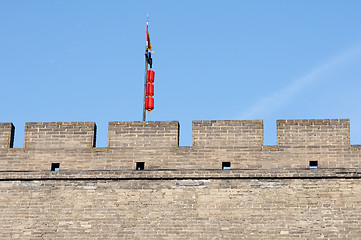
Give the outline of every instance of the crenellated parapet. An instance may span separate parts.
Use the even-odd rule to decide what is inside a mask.
[[[91,122],[63,122],[41,123],[27,123],[25,129],[25,143],[22,149],[12,148],[14,132],[14,127],[12,123],[0,123],[0,171],[12,170],[17,171],[49,170],[52,163],[59,163],[62,170],[134,170],[137,162],[144,162],[145,168],[150,170],[165,169],[220,169],[223,162],[230,163],[232,169],[271,169],[275,168],[288,169],[304,169],[309,167],[310,160],[318,162],[320,168],[361,168],[361,155],[359,146],[350,146],[349,119],[326,119],[322,120],[277,120],[277,146],[263,146],[263,120],[241,121],[236,120],[202,121],[193,121],[193,145],[189,147],[179,147],[179,125],[177,121],[139,122],[109,122],[108,144],[107,148],[95,148],[96,138],[96,124]]]

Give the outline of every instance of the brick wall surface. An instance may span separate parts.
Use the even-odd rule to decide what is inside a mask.
[[[109,122],[109,147],[113,150],[118,149],[125,150],[129,149],[132,151],[152,150],[159,149],[173,148],[177,147],[178,143],[178,122],[174,121],[165,121],[161,122]]]
[[[25,148],[28,150],[43,150],[47,151],[52,150],[59,150],[57,151],[65,150],[67,151],[73,149],[75,150],[88,149],[93,147],[94,137],[94,133],[95,123],[62,122],[55,122],[53,123],[27,123],[25,127]]]
[[[158,175],[157,171],[147,173],[148,179],[136,178],[137,173],[123,172],[85,173],[87,172],[49,174],[36,172],[32,173],[15,174],[18,179],[8,179],[1,174],[0,189],[0,239],[183,239],[359,239],[361,235],[361,175],[357,173],[322,172],[318,174],[313,171],[302,172],[274,172],[271,178],[268,172],[254,171],[248,174],[234,172],[229,175],[211,171],[200,173],[193,171],[187,173],[177,172],[172,179],[163,178],[165,173]],[[202,174],[212,176],[218,178],[202,177]],[[127,179],[133,174],[134,179]]]
[[[278,145],[281,147],[296,147],[300,148],[309,147],[313,147],[317,146],[322,147],[341,147],[345,148],[349,147],[350,143],[349,132],[349,120],[345,119],[326,119],[324,120],[281,120],[277,121],[278,133]]]
[[[226,149],[235,148],[252,148],[261,149],[263,142],[263,124],[261,120],[256,121],[193,121],[193,139],[195,148],[222,148]]]
[[[350,146],[349,137],[349,120],[341,119],[319,120],[278,120],[277,125],[277,146],[263,146],[263,121],[193,121],[193,145],[188,147],[178,147],[179,125],[177,121],[151,122],[109,122],[108,148],[96,148],[96,127],[94,123],[26,123],[24,148],[12,148],[14,126],[10,123],[0,123],[0,239],[230,239],[361,239],[361,145]],[[145,171],[134,170],[137,162],[145,162]],[[318,161],[319,168],[314,170],[309,169],[309,161]],[[231,162],[231,170],[221,170],[222,162]],[[53,163],[60,163],[60,172],[50,171]]]

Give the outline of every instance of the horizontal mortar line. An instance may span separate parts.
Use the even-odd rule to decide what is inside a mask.
[[[220,179],[231,180],[241,179],[245,180],[256,179],[268,180],[299,179],[361,179],[360,175],[356,176],[297,176],[263,177],[163,177],[165,178],[159,177],[143,177],[137,178],[127,177],[121,178],[123,177],[113,177],[115,178],[110,177],[90,178],[14,178],[0,179],[0,182],[11,181],[100,181],[104,180],[113,181],[124,181],[135,180],[133,181],[142,180],[156,181],[169,180],[216,180]]]
[[[101,170],[97,169],[93,170],[62,170],[58,173],[73,174],[82,173],[102,173],[106,172],[117,173],[128,173],[126,174],[137,172],[147,173],[158,172],[174,172],[178,173],[187,172],[233,172],[252,172],[269,174],[272,173],[280,173],[278,174],[287,173],[295,173],[303,171],[312,172],[320,172],[317,174],[323,174],[323,172],[330,173],[344,174],[357,173],[361,173],[361,171],[356,171],[361,169],[361,168],[347,168],[349,169],[341,168],[320,168],[316,169],[302,168],[298,168],[290,169],[290,171],[274,168],[269,169],[267,168],[234,168],[226,170],[222,169],[205,168],[203,169],[194,168],[186,169],[161,168],[160,168],[158,169],[150,169],[140,170],[125,170],[111,169]],[[50,170],[0,170],[0,173],[9,173],[13,172],[22,173],[50,173]],[[345,171],[340,172],[341,169]],[[335,171],[340,170],[337,172]]]

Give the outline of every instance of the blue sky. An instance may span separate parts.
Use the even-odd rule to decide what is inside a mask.
[[[68,0],[58,1],[40,0],[26,1],[14,0],[10,1],[0,0],[0,55],[1,101],[0,122],[13,122],[16,128],[15,147],[22,147],[25,122],[78,121],[94,121],[98,126],[98,146],[106,146],[108,121],[140,121],[142,117],[146,15],[149,14],[149,27],[152,46],[154,51],[153,58],[155,73],[155,110],[146,118],[151,121],[176,120],[181,123],[181,145],[191,145],[191,120],[237,120],[264,119],[264,145],[276,145],[276,119],[332,118],[349,118],[351,122],[351,144],[361,144],[361,113],[359,105],[361,101],[361,1],[304,0],[300,1],[169,1]]]

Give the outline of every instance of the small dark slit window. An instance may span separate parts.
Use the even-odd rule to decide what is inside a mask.
[[[136,170],[144,170],[144,162],[137,162],[136,165]]]
[[[225,170],[231,169],[231,163],[229,162],[222,162],[222,169]]]
[[[309,168],[312,169],[317,169],[318,167],[318,161],[309,161]]]
[[[60,169],[60,163],[52,163],[51,166],[51,171],[56,171],[57,173]]]

